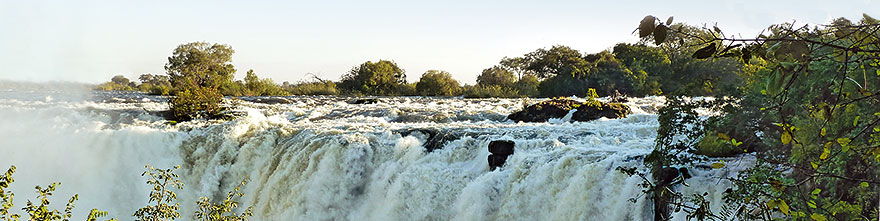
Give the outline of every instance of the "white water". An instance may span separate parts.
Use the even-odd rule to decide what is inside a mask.
[[[241,204],[255,206],[255,220],[651,220],[651,205],[639,191],[640,178],[626,176],[614,170],[619,166],[641,166],[641,157],[651,151],[657,127],[655,110],[663,104],[663,97],[633,99],[629,104],[635,113],[624,119],[601,119],[591,122],[515,123],[505,119],[506,115],[536,101],[517,99],[471,99],[383,98],[379,104],[358,105],[348,104],[349,98],[287,98],[290,104],[264,104],[236,100],[246,116],[227,122],[189,122],[171,126],[146,111],[167,109],[161,98],[126,94],[49,94],[33,92],[7,91],[0,94],[0,167],[17,166],[13,188],[17,209],[33,196],[33,186],[59,181],[63,183],[52,200],[59,209],[73,193],[80,194],[74,218],[82,217],[92,208],[108,210],[112,216],[128,221],[136,209],[146,205],[149,188],[140,175],[146,163],[162,168],[181,165],[180,175],[186,186],[179,194],[184,220],[190,219],[198,196],[222,197],[246,176],[252,180],[242,191],[247,194]],[[711,175],[717,171],[695,170],[690,188],[682,189],[686,193],[710,192],[709,198],[718,206],[723,189]],[[500,139],[516,141],[516,151],[499,170],[489,172],[487,144]],[[431,129],[450,138],[440,149],[428,153],[423,146],[428,136],[423,132],[402,133],[414,129]]]

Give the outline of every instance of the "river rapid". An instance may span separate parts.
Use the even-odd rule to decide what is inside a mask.
[[[658,125],[656,112],[664,103],[664,97],[631,98],[627,104],[634,112],[624,119],[601,119],[589,122],[570,122],[556,118],[546,123],[518,123],[507,120],[505,116],[541,99],[477,99],[409,97],[381,97],[376,104],[349,104],[355,98],[339,97],[227,98],[241,116],[231,121],[199,121],[171,124],[154,113],[168,108],[164,98],[136,93],[77,91],[40,92],[17,89],[2,89],[0,93],[0,167],[18,166],[11,189],[15,194],[15,212],[35,196],[33,186],[62,182],[53,199],[53,205],[61,211],[69,196],[79,194],[73,219],[82,219],[92,207],[109,211],[111,217],[129,221],[133,212],[147,203],[150,188],[141,175],[146,164],[165,169],[180,164],[178,173],[185,185],[178,193],[183,220],[191,219],[199,196],[221,198],[245,177],[251,180],[242,190],[246,195],[240,202],[254,208],[254,220],[652,220],[651,203],[640,190],[641,178],[627,176],[615,170],[619,166],[642,167],[642,158],[652,150]],[[709,192],[708,198],[717,209],[727,184],[715,178],[718,172],[705,169],[693,169],[689,187],[680,187],[685,194]],[[487,164],[488,144],[495,140],[515,141],[515,152],[501,168],[491,172]]]

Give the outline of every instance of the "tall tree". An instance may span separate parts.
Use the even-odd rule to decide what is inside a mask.
[[[187,86],[185,82],[191,82],[201,87],[220,88],[224,87],[232,82],[233,76],[236,71],[231,61],[234,51],[229,45],[223,44],[213,44],[205,42],[193,42],[178,46],[173,52],[172,56],[168,58],[168,62],[164,67],[170,77],[175,93],[180,91]]]
[[[559,74],[567,74],[576,77],[581,77],[587,73],[589,62],[585,60],[582,53],[567,46],[560,45],[556,45],[548,49],[539,49],[524,56],[525,61],[528,65],[525,70],[535,73],[540,78],[544,79],[552,77]]]
[[[477,86],[490,86],[495,85],[506,88],[512,86],[516,80],[516,76],[514,76],[514,73],[500,66],[496,66],[483,70],[481,74],[477,78]]]
[[[176,117],[180,120],[187,120],[197,117],[215,118],[221,109],[220,104],[222,100],[220,89],[231,84],[235,69],[231,62],[231,57],[234,52],[229,45],[221,44],[211,44],[204,42],[195,42],[177,46],[165,67],[174,88],[173,93],[177,96],[169,100],[169,106]]]

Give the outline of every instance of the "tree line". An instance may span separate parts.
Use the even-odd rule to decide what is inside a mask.
[[[589,88],[595,88],[601,97],[619,93],[632,96],[675,94],[695,96],[722,95],[746,84],[745,80],[748,73],[746,66],[733,59],[700,60],[684,55],[692,52],[664,46],[651,46],[644,40],[634,44],[620,43],[607,50],[590,54],[561,45],[538,49],[518,57],[505,57],[497,64],[483,70],[478,74],[475,85],[463,85],[448,72],[441,70],[429,70],[422,74],[417,82],[406,82],[406,71],[392,60],[367,61],[354,67],[335,82],[312,75],[311,79],[296,83],[284,82],[280,84],[268,78],[260,78],[254,70],[249,70],[243,80],[232,79],[236,70],[231,61],[234,51],[229,45],[200,42],[195,42],[181,45],[176,48],[165,67],[167,74],[143,74],[138,78],[139,83],[132,81],[121,75],[115,76],[108,82],[96,86],[96,90],[136,90],[155,95],[177,95],[187,84],[214,85],[217,92],[224,96],[342,95],[357,96],[461,96],[473,98],[498,97],[533,97],[586,96]],[[674,24],[693,35],[707,35],[704,30],[683,24]],[[199,72],[198,81],[187,83],[183,81],[187,72]]]

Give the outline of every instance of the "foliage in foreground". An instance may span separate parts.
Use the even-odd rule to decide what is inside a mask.
[[[26,206],[21,208],[28,216],[29,220],[53,221],[60,220],[67,220],[72,217],[72,212],[75,207],[75,203],[78,199],[78,195],[72,196],[68,201],[63,212],[56,209],[50,209],[51,202],[49,198],[60,184],[56,182],[51,184],[45,188],[38,186],[35,187],[38,196],[39,204],[36,204],[30,200],[27,201]],[[4,174],[0,174],[0,220],[19,220],[22,216],[8,211],[14,207],[13,200],[14,195],[11,191],[7,190],[14,181],[13,175],[16,168],[13,164]],[[96,209],[91,209],[86,220],[93,221],[99,218],[107,215],[107,212]]]
[[[880,21],[865,15],[858,23],[842,18],[835,19],[830,24],[818,26],[800,26],[790,23],[770,26],[762,35],[749,39],[728,37],[717,27],[705,28],[706,35],[689,35],[649,15],[639,26],[640,37],[667,46],[669,38],[686,38],[698,43],[690,56],[697,59],[737,59],[755,71],[747,79],[739,94],[727,98],[699,101],[670,97],[659,115],[660,126],[655,149],[644,161],[655,170],[673,165],[711,164],[714,169],[725,169],[729,163],[693,154],[708,146],[723,146],[754,155],[758,161],[740,173],[719,177],[734,183],[724,194],[725,205],[711,210],[702,195],[686,196],[675,193],[680,200],[677,206],[688,214],[688,218],[726,220],[731,218],[750,219],[874,220],[878,218],[878,197],[880,190],[880,127]],[[717,114],[703,119],[697,113],[697,109],[714,110]]]
[[[184,185],[179,179],[178,175],[173,172],[181,167],[177,166],[170,169],[157,169],[147,164],[145,172],[141,176],[149,176],[147,183],[153,187],[149,195],[149,203],[153,203],[137,210],[132,216],[137,220],[147,220],[151,221],[166,220],[173,220],[180,217],[177,196],[173,189],[181,190]],[[231,191],[222,202],[216,202],[207,197],[202,197],[196,202],[198,209],[193,217],[194,220],[215,221],[245,221],[253,215],[253,207],[249,207],[240,213],[235,212],[240,204],[237,200],[245,196],[239,190],[249,181],[245,178]],[[67,203],[63,212],[50,208],[51,201],[49,198],[61,183],[52,183],[46,189],[36,185],[37,198],[40,202],[36,204],[28,200],[27,205],[20,210],[28,214],[28,220],[52,221],[63,220],[68,220],[73,216],[74,202],[78,199],[78,195],[74,195]],[[0,220],[19,220],[23,216],[9,211],[14,207],[13,200],[14,194],[8,189],[14,181],[13,176],[16,168],[13,164],[4,174],[0,174]],[[108,212],[95,209],[91,209],[86,219],[88,221],[95,221],[102,217],[107,216]]]

